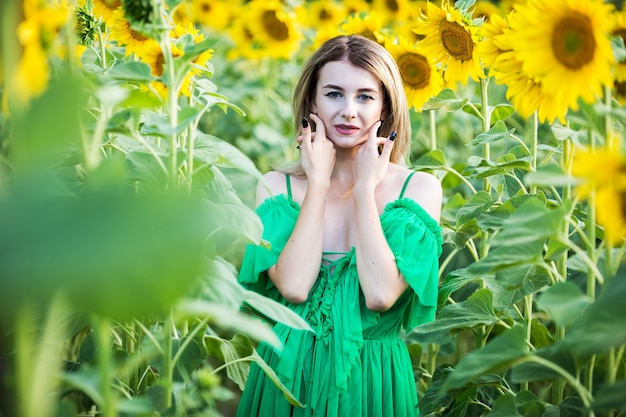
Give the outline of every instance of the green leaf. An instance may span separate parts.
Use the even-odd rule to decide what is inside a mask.
[[[594,411],[603,411],[618,410],[622,412],[626,412],[626,397],[624,394],[626,391],[626,380],[619,380],[614,383],[605,385],[600,388],[596,394],[591,406]]]
[[[198,201],[180,194],[149,194],[135,195],[132,191],[105,189],[84,192],[82,196],[50,195],[51,176],[45,182],[29,187],[19,187],[0,198],[0,234],[3,238],[0,245],[0,308],[4,314],[10,314],[19,305],[29,299],[46,301],[60,291],[64,292],[71,307],[88,312],[120,319],[164,312],[180,297],[185,294],[200,273],[204,255],[203,244],[211,230],[202,227],[204,214]]]
[[[214,136],[200,132],[196,132],[196,136],[194,142],[194,158],[201,163],[209,165],[215,165],[223,167],[234,168],[242,172],[247,173],[260,180],[262,178],[262,174],[249,157],[236,147]]]
[[[208,37],[203,40],[199,42],[189,46],[184,49],[184,58],[191,61],[198,57],[202,53],[212,48],[217,42],[221,38],[217,37]]]
[[[492,304],[492,296],[488,289],[483,289],[477,291],[469,297],[466,301],[459,303],[447,305],[441,309],[436,320],[432,322],[423,324],[415,328],[407,334],[407,340],[419,343],[435,343],[442,344],[446,342],[450,339],[450,335],[463,329],[469,329],[485,325],[489,325],[497,323],[499,319],[494,312]]]
[[[124,81],[129,81],[141,83],[149,83],[152,79],[150,65],[137,61],[119,61],[108,70],[108,74],[111,78]]]
[[[417,170],[435,169],[439,168],[444,167],[446,163],[445,156],[444,152],[439,149],[435,149],[422,156],[412,163],[412,169]]]
[[[566,173],[557,165],[547,165],[542,167],[538,168],[536,172],[531,172],[527,173],[524,179],[525,185],[530,186],[534,185],[539,186],[567,186],[576,185],[579,181]]]
[[[489,143],[493,143],[509,137],[515,132],[515,129],[508,129],[503,121],[498,121],[486,132],[481,133],[477,135],[474,139],[468,146],[479,145]]]
[[[491,341],[481,349],[472,352],[464,356],[460,361],[454,371],[447,380],[445,385],[446,389],[457,389],[462,387],[481,375],[510,367],[518,360],[529,354],[527,348],[525,341],[525,331],[524,327],[520,325],[516,325]]]
[[[542,201],[537,198],[526,200],[508,219],[504,221],[501,231],[493,238],[492,244],[505,247],[518,246],[541,241],[554,236],[559,236],[564,220],[564,213],[558,209],[548,209]]]
[[[275,322],[279,322],[295,329],[304,330],[313,332],[313,330],[306,321],[292,310],[284,305],[275,301],[270,298],[261,295],[253,291],[246,290],[244,293],[244,302],[259,313]]]
[[[191,123],[195,120],[199,113],[199,110],[193,107],[183,107],[178,114],[177,126],[171,126],[170,124],[169,117],[149,111],[145,116],[146,123],[141,127],[141,133],[145,135],[151,135],[167,138],[173,135],[178,135],[190,126]]]
[[[590,355],[603,353],[614,347],[626,344],[626,327],[622,321],[626,315],[626,280],[615,278],[605,284],[599,297],[585,309],[581,318],[571,326],[564,340],[565,346],[580,354]]]
[[[486,257],[481,259],[470,266],[469,269],[476,274],[485,274],[513,267],[522,266],[533,265],[541,260],[541,256],[543,251],[543,244],[540,240],[535,242],[528,242],[520,243],[512,249],[511,246],[501,246],[492,248]]]
[[[495,105],[491,111],[491,121],[492,125],[499,123],[515,113],[515,109],[512,105],[504,103]],[[514,128],[510,131],[511,135],[515,130]]]
[[[477,217],[481,214],[489,209],[494,203],[494,201],[486,191],[479,191],[478,193],[474,194],[468,203],[463,206],[457,211],[456,220],[457,225],[461,225]]]
[[[581,291],[579,287],[570,282],[564,282],[555,284],[546,290],[537,300],[537,304],[540,309],[548,312],[556,324],[566,328],[568,328],[579,320],[587,306],[593,301]]]
[[[255,340],[264,341],[278,349],[282,349],[282,343],[278,338],[270,326],[260,320],[222,303],[216,302],[211,302],[199,299],[182,299],[177,303],[175,312],[177,318],[181,318],[186,317],[193,318],[197,317],[206,318],[223,328],[246,334]]]
[[[446,88],[440,92],[437,96],[430,99],[422,108],[423,111],[430,110],[443,109],[449,112],[452,112],[461,109],[466,104],[468,100],[459,98],[452,89]]]

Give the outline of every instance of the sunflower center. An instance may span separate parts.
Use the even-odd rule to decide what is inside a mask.
[[[590,19],[585,15],[576,13],[572,13],[562,19],[556,24],[552,38],[552,48],[555,55],[559,62],[569,69],[575,70],[580,68],[592,61],[596,47],[596,43]]]
[[[333,14],[332,13],[328,11],[329,10],[324,8],[322,9],[321,9],[318,15],[319,20],[323,22],[323,21],[327,21],[332,20],[333,16]]]
[[[463,26],[456,22],[451,22],[447,20],[443,19],[440,24],[439,28],[442,42],[445,49],[456,60],[467,61],[472,60],[474,44],[470,34],[465,29]]]
[[[280,20],[276,15],[275,11],[268,10],[263,13],[262,19],[263,25],[267,33],[275,40],[279,41],[283,41],[289,38],[289,32],[288,28],[283,21]]]
[[[157,55],[154,63],[155,75],[158,76],[162,76],[164,71],[164,55],[162,54],[158,54],[160,55]]]
[[[397,58],[398,65],[402,78],[407,85],[414,89],[421,89],[428,86],[430,78],[431,68],[427,59],[423,55],[412,53],[406,53]]]
[[[107,8],[113,10],[118,8],[122,6],[122,1],[120,0],[104,0],[103,3]]]
[[[145,41],[149,38],[143,34],[142,33],[132,29],[129,32],[133,40],[141,42]]]
[[[212,10],[212,5],[207,2],[203,2],[200,7],[202,12],[207,14],[211,12]]]
[[[386,3],[386,6],[389,11],[396,12],[399,10],[399,6],[397,2],[397,1],[392,0],[388,0],[384,3]]]

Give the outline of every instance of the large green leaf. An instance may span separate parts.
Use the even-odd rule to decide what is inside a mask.
[[[175,312],[177,317],[201,318],[206,319],[224,329],[230,330],[243,333],[258,341],[264,341],[278,349],[282,349],[282,343],[270,326],[258,318],[254,318],[249,315],[222,303],[216,302],[211,302],[199,299],[183,299],[177,303]]]
[[[579,320],[571,326],[564,340],[564,344],[574,352],[587,355],[604,353],[611,348],[626,344],[626,328],[623,321],[626,316],[626,280],[615,278],[604,286],[599,297],[585,309]]]
[[[220,139],[214,136],[197,132],[194,142],[194,158],[200,163],[210,165],[216,165],[222,167],[234,168],[251,175],[259,179],[262,177],[262,173],[256,167],[250,158],[245,155],[242,151],[227,142]]]
[[[522,325],[517,325],[495,338],[481,349],[472,352],[463,357],[458,364],[454,371],[448,378],[445,385],[446,389],[457,389],[462,387],[474,379],[486,373],[506,368],[511,366],[518,360],[529,354],[527,346],[525,342],[525,330]]]
[[[503,224],[502,230],[492,239],[492,244],[505,247],[518,247],[525,244],[537,242],[554,236],[558,236],[562,228],[564,221],[564,213],[558,209],[548,209],[542,201],[536,198],[526,200]]]
[[[622,379],[614,383],[602,386],[595,395],[594,400],[592,404],[592,408],[597,411],[601,411],[618,410],[622,412],[626,412],[626,396],[623,394],[626,393],[626,380]]]
[[[494,201],[488,193],[484,191],[480,191],[473,195],[469,202],[457,210],[457,217],[456,219],[457,225],[463,224],[470,220],[474,219],[489,209],[494,203]]]
[[[253,291],[245,290],[244,295],[244,303],[252,308],[259,313],[275,322],[279,322],[295,329],[313,331],[309,324],[292,310],[282,304],[275,301],[267,297],[261,295]]]
[[[412,163],[411,167],[415,170],[435,169],[443,167],[446,164],[445,155],[441,149],[435,149],[422,156]]]
[[[436,320],[416,327],[410,332],[406,336],[409,341],[421,343],[433,343],[444,344],[449,340],[451,335],[463,329],[470,329],[481,326],[494,324],[501,320],[497,317],[492,305],[492,296],[489,290],[483,289],[477,291],[469,297],[466,301],[454,304],[447,305],[441,309]]]
[[[552,320],[557,324],[563,327],[568,328],[579,320],[582,316],[585,308],[593,301],[581,291],[579,287],[570,282],[564,282],[555,284],[546,290],[537,300],[537,304],[539,308],[548,312]]]
[[[128,191],[105,189],[85,193],[78,197],[63,195],[50,195],[46,187],[53,177],[48,177],[47,182],[18,186],[0,198],[0,283],[0,308],[4,314],[9,314],[19,305],[29,299],[45,301],[59,291],[64,292],[72,306],[77,309],[122,319],[165,311],[179,297],[185,294],[198,276],[203,262],[203,244],[211,231],[203,227],[203,219],[206,214],[197,200],[178,194],[166,195],[154,194],[136,195]]]
[[[507,129],[506,125],[503,121],[499,120],[486,132],[478,134],[469,145],[473,145],[472,146],[496,142],[509,137],[515,132],[515,129]]]
[[[432,98],[426,103],[422,107],[423,110],[427,110],[444,109],[449,112],[452,112],[461,109],[466,104],[468,100],[466,98],[462,99],[457,96],[452,89],[446,88],[440,92],[437,96]]]
[[[490,412],[485,415],[488,417],[559,417],[559,412],[558,408],[539,399],[535,395],[528,391],[522,391],[515,395],[511,394],[506,394],[498,398]]]

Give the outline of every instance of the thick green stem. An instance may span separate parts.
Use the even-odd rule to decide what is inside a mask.
[[[164,390],[163,401],[164,399],[164,409],[169,409],[172,404],[173,372],[173,368],[174,364],[173,359],[173,347],[172,343],[173,331],[173,322],[171,312],[164,321],[163,326],[163,368],[162,375],[159,377]]]
[[[116,397],[112,387],[113,379],[113,375],[111,371],[113,367],[111,351],[111,332],[109,320],[105,317],[95,316],[93,320],[95,333],[98,341],[98,355],[97,355],[100,384],[100,389],[102,397],[102,417],[117,417]]]
[[[429,113],[430,129],[430,149],[431,151],[437,149],[437,144],[436,123],[436,117],[435,110],[429,110],[428,113]]]
[[[538,146],[538,116],[536,110],[531,117],[531,149],[530,147],[531,155],[531,172],[536,172],[537,168]],[[537,185],[531,185],[530,194],[537,194]]]

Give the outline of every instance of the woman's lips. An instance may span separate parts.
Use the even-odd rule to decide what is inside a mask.
[[[343,135],[348,135],[352,134],[358,130],[358,127],[351,125],[346,125],[340,124],[342,125],[337,125],[335,126],[335,130],[339,133]]]

